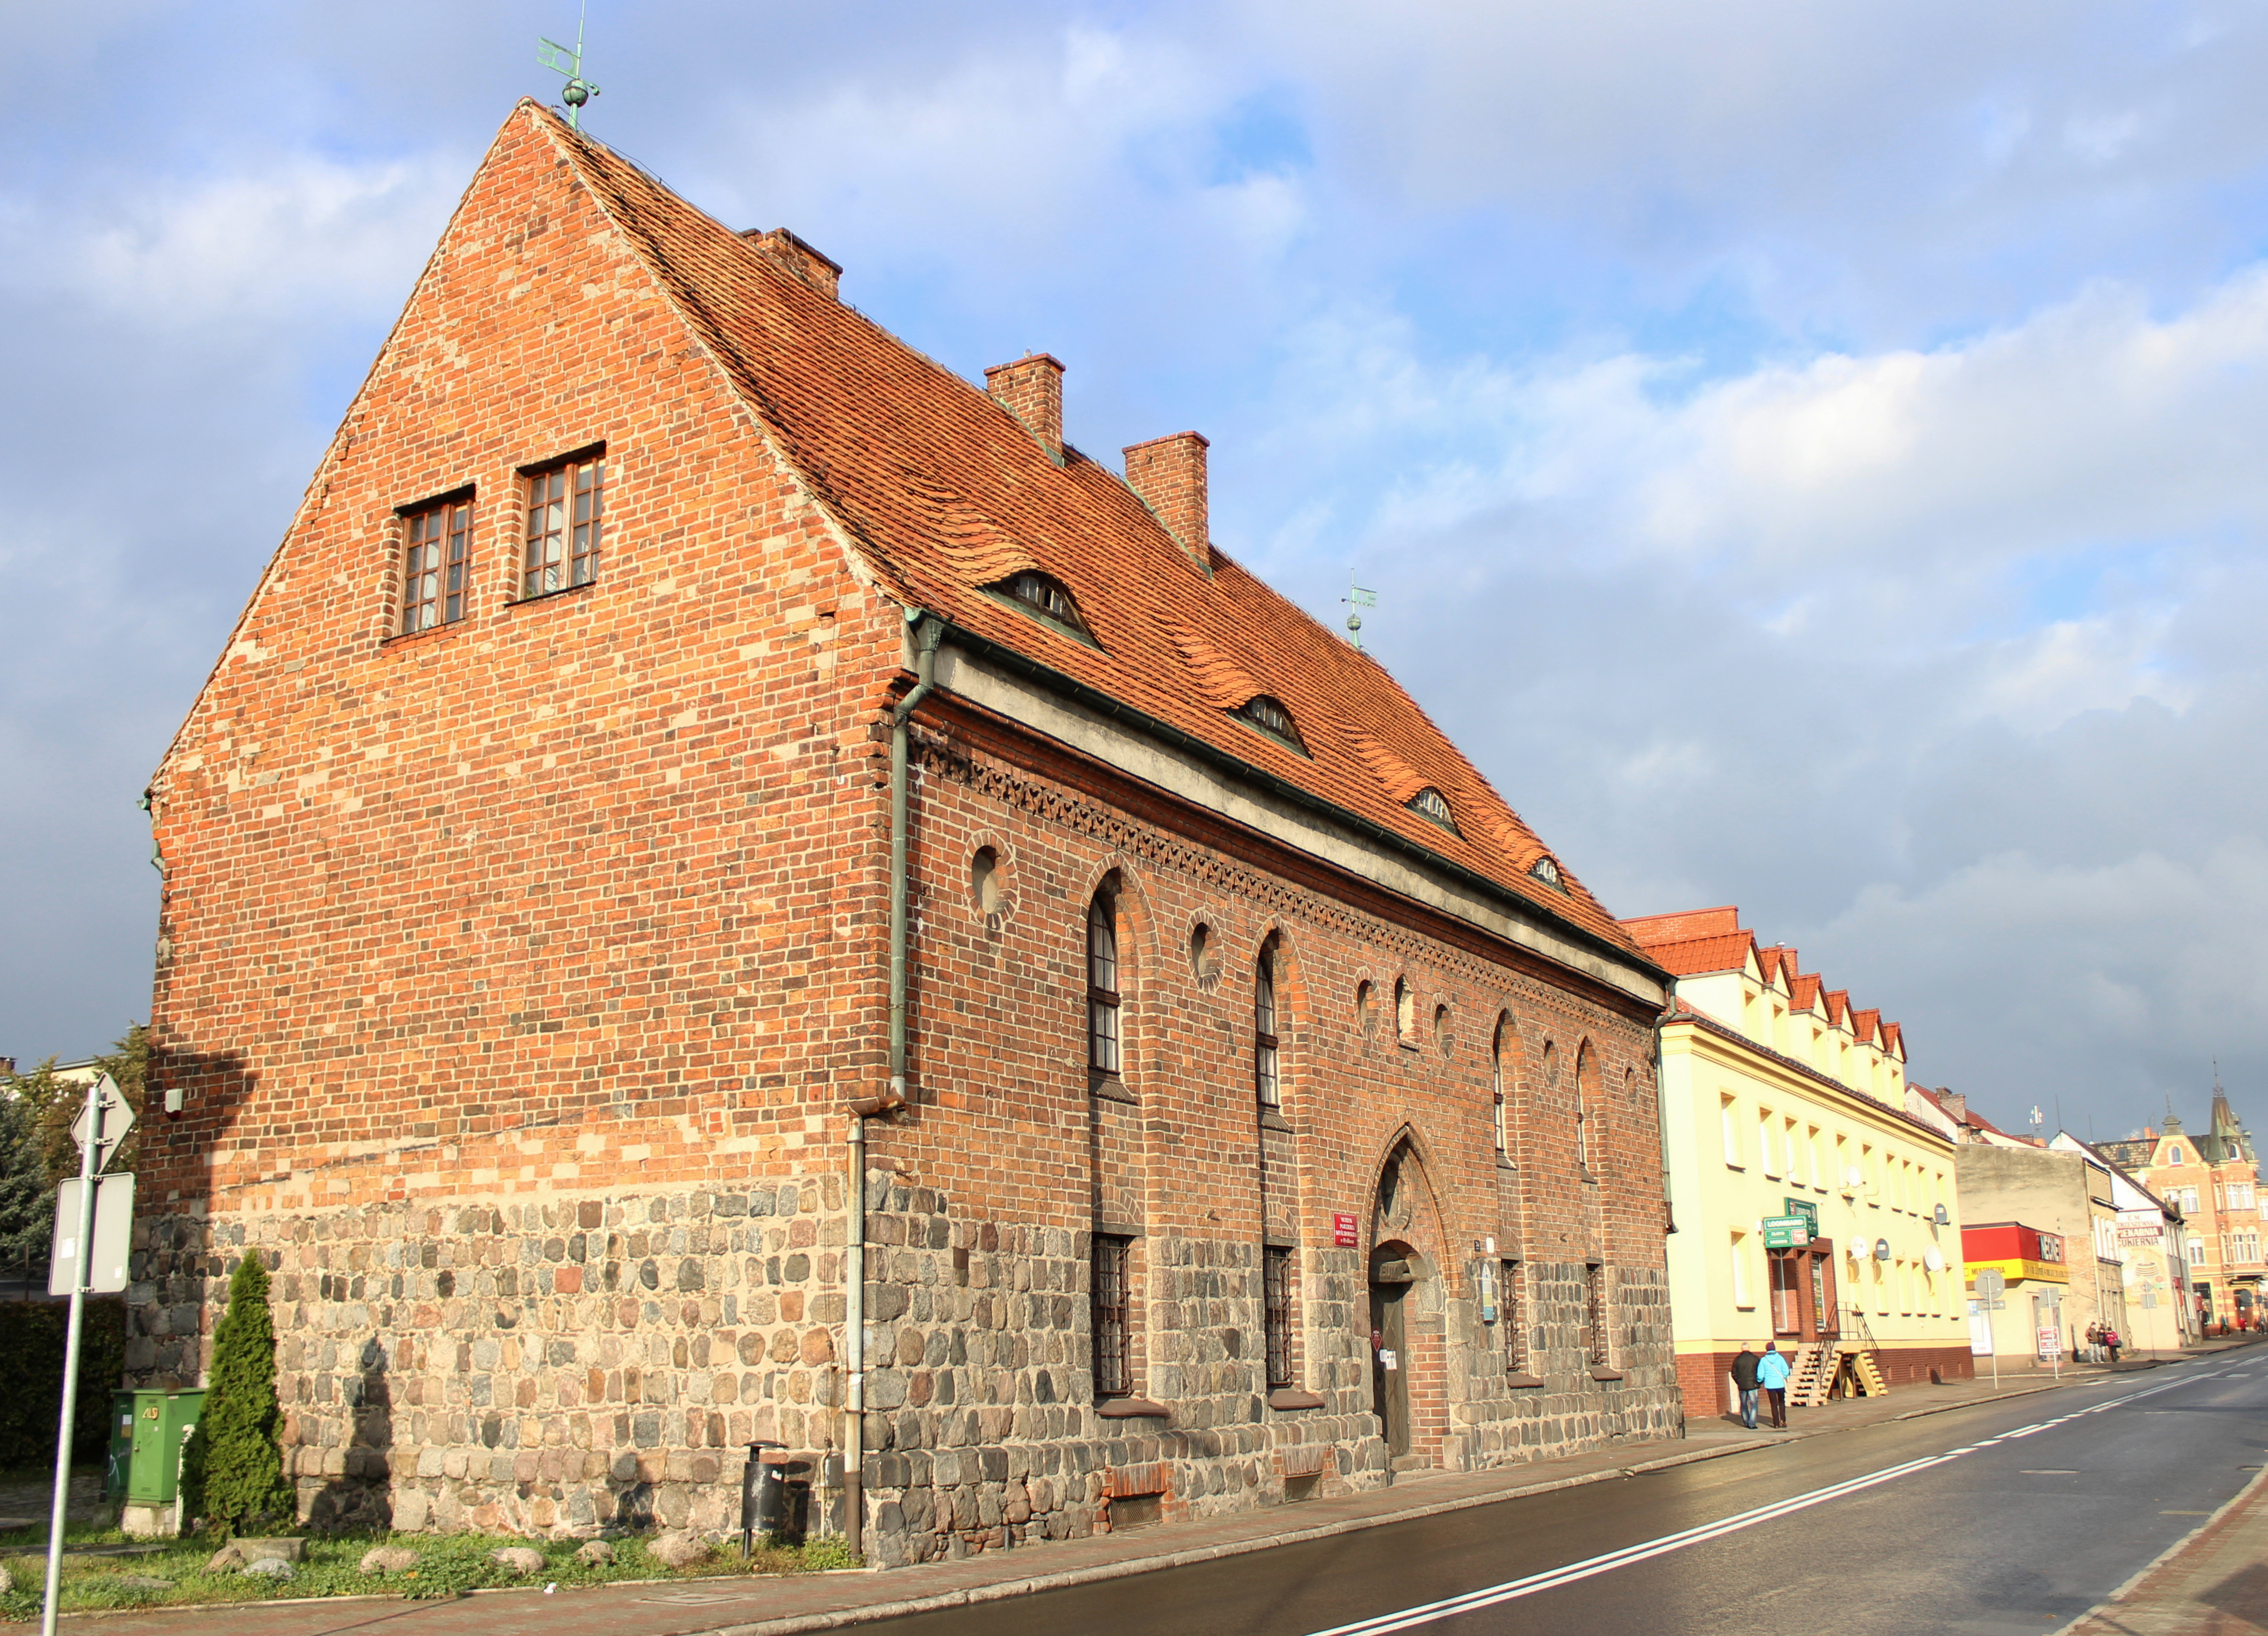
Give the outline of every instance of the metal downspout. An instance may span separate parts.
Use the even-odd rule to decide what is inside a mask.
[[[943,634],[942,623],[911,607],[905,616],[915,635],[917,684],[894,710],[891,716],[888,1004],[888,1081],[884,1096],[854,1100],[848,1115],[846,1197],[845,1418],[843,1446],[844,1538],[853,1556],[863,1558],[863,1419],[865,1409],[865,1338],[864,1334],[865,1120],[905,1104],[909,720],[934,686],[935,655]]]

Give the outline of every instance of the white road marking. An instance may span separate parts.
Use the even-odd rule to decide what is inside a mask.
[[[1744,1530],[1947,1463],[1957,1457],[2185,1385],[2216,1376],[2208,1375],[2171,1381],[1949,1451],[1897,1465],[1557,1568],[1391,1613],[1313,1632],[1310,1636],[1382,1636],[1550,1590]],[[2039,1472],[2025,1474],[2079,1474],[2075,1472]],[[2210,1515],[2167,1512],[2161,1515]]]

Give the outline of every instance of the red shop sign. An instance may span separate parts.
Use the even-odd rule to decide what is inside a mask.
[[[1333,1243],[1336,1247],[1358,1247],[1359,1243],[1358,1217],[1352,1214],[1334,1214],[1333,1218]]]

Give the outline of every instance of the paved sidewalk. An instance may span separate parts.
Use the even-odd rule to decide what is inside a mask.
[[[904,1614],[968,1606],[1064,1586],[1120,1578],[1756,1449],[2057,1389],[2051,1378],[2009,1376],[1996,1393],[1991,1382],[1897,1387],[1883,1398],[1843,1400],[1815,1410],[1792,1410],[1789,1431],[1747,1433],[1735,1420],[1689,1422],[1685,1438],[1624,1444],[1572,1457],[1478,1473],[1404,1473],[1390,1489],[1143,1530],[1034,1546],[880,1573],[857,1572],[782,1579],[712,1579],[594,1588],[546,1596],[539,1591],[503,1590],[438,1603],[355,1598],[92,1616],[104,1632],[140,1636],[321,1636],[382,1630],[389,1636],[778,1636],[841,1629]],[[2103,1378],[2112,1369],[2065,1370],[2061,1386]],[[2120,1375],[2155,1367],[2144,1362],[2119,1366]]]
[[[2264,1471],[2210,1520],[2151,1565],[2106,1603],[2058,1632],[2059,1636],[2250,1636],[2268,1628],[2268,1486]]]

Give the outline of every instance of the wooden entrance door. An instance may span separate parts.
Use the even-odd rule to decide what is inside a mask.
[[[1406,1317],[1407,1298],[1415,1279],[1406,1251],[1390,1245],[1373,1251],[1370,1282],[1373,1401],[1390,1456],[1406,1455],[1410,1449],[1410,1371]]]

